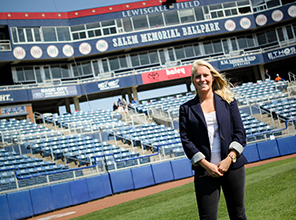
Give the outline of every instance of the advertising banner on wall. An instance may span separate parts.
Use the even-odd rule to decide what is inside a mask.
[[[5,107],[1,108],[1,115],[5,115],[18,114],[23,114],[27,113],[26,108],[25,106],[14,106],[10,107]]]
[[[235,58],[220,60],[219,63],[219,69],[222,70],[230,69],[242,67],[259,64],[263,62],[263,58],[261,54],[257,54],[253,55],[250,55],[242,56]]]
[[[189,77],[191,76],[191,65],[187,65],[187,66],[176,67],[172,68],[158,70],[150,72],[142,73],[141,75],[143,83],[143,84],[147,84],[152,83],[163,81],[176,79],[180,78]]]
[[[0,94],[0,104],[3,103],[10,103],[22,101],[27,101],[28,99],[28,90],[16,90],[12,91],[1,91]]]
[[[263,55],[265,62],[273,61],[276,60],[284,58],[287,58],[292,56],[296,56],[296,47],[295,45],[293,46],[286,47],[284,48],[278,49],[264,53]]]
[[[94,93],[117,89],[135,86],[136,85],[142,84],[142,80],[140,75],[131,75],[133,76],[120,77],[102,81],[89,83],[81,85],[81,92],[89,94]]]
[[[43,99],[60,97],[73,96],[78,95],[76,86],[61,86],[59,87],[55,87],[36,89],[32,89],[31,92],[33,101],[34,100],[39,99]]]
[[[98,82],[97,85],[97,89],[100,91],[104,91],[116,89],[121,88],[129,87],[137,85],[142,84],[142,81],[140,75],[135,75],[131,76],[123,77],[119,78],[105,81]]]

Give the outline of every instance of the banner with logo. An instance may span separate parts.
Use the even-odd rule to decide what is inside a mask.
[[[289,57],[291,56],[295,56],[296,54],[296,46],[290,46],[288,47],[287,47],[271,51],[264,53],[263,55],[265,62],[273,61],[276,60]]]
[[[99,82],[97,84],[97,89],[100,91],[104,91],[116,89],[121,88],[129,87],[137,85],[142,84],[142,81],[140,75],[135,75],[131,76],[123,77],[119,78],[110,80]]]
[[[226,59],[218,61],[219,65],[219,69],[222,70],[237,68],[242,67],[263,63],[263,58],[261,54],[257,54],[253,55],[241,56],[239,57],[230,59]]]
[[[86,94],[85,93],[89,94],[93,93],[102,92],[110,90],[118,89],[123,88],[130,87],[143,84],[142,83],[142,80],[140,75],[138,74],[139,75],[134,75],[130,76],[115,78],[107,80],[96,82],[89,83],[80,85],[81,96],[82,95]]]
[[[76,86],[61,86],[59,87],[53,87],[37,89],[33,89],[31,90],[32,98],[33,100],[38,99],[44,99],[51,98],[62,97],[73,96],[78,95],[77,91]]]
[[[141,75],[143,83],[143,84],[147,84],[152,83],[163,81],[176,79],[180,78],[189,77],[191,76],[191,65],[187,65],[187,66],[176,67],[163,70],[159,70],[143,73]]]

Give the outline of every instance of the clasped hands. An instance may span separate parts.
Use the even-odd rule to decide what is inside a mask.
[[[223,176],[228,170],[231,164],[231,161],[229,157],[227,157],[223,160],[217,165],[213,163],[207,162],[208,163],[201,165],[205,168],[209,175],[215,178]]]

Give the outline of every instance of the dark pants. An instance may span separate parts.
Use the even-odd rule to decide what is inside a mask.
[[[225,173],[223,177],[214,178],[209,175],[206,171],[196,171],[194,180],[195,186],[195,190],[199,213],[200,219],[216,220],[218,217],[218,207],[220,195],[221,187],[222,187],[225,198],[230,219],[233,220],[247,219],[245,212],[244,200],[245,182],[245,167],[243,166],[239,168],[231,170]]]

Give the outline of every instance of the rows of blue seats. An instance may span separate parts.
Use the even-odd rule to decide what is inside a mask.
[[[88,165],[92,163],[94,164],[94,158],[92,157],[106,155],[108,165],[110,170],[115,168],[115,163],[114,159],[121,159],[132,158],[140,155],[135,152],[129,152],[129,150],[119,147],[115,145],[111,145],[106,142],[101,142],[97,139],[94,139],[90,137],[79,134],[80,135],[74,135],[58,137],[50,139],[37,140],[29,144],[30,148],[32,149],[32,153],[40,153],[43,157],[50,156],[52,153],[55,160],[58,159],[66,160],[67,164],[73,161],[80,166],[83,165]],[[100,166],[104,166],[101,160],[99,161],[101,162]],[[128,162],[123,164],[129,164]],[[136,163],[132,164],[136,166]],[[119,166],[117,164],[117,169]]]
[[[174,97],[172,96],[161,98],[160,99],[160,100],[153,99],[148,102],[149,101],[144,101],[140,104],[135,106],[136,110],[140,113],[143,113],[148,114],[149,107],[153,107],[152,106],[157,109],[160,109],[164,111],[170,111],[168,110],[179,108],[180,105],[193,98],[195,96],[191,93],[187,93],[186,95],[178,95]]]
[[[282,90],[287,88],[287,81],[276,82],[273,80],[268,80],[264,81],[258,80],[257,83],[247,82],[249,83],[244,83],[240,86],[237,86],[231,89],[237,99],[240,105],[244,105],[248,104],[248,100],[251,103],[255,103],[265,101],[272,99],[287,97],[287,94],[282,91]],[[161,100],[153,99],[149,101],[144,101],[140,104],[133,107],[140,113],[148,114],[149,107],[151,107],[165,111],[168,111],[172,109],[178,109],[180,105],[184,103],[189,100],[194,98],[194,94],[190,93],[185,94],[187,95],[178,95],[174,97],[170,96],[159,99]],[[175,110],[170,113],[173,118],[178,118],[178,110]]]
[[[17,153],[13,152],[9,152],[3,149],[0,149],[0,168],[1,170],[6,169],[14,169],[21,170],[37,167],[42,167],[40,166],[47,167],[47,166],[56,165],[52,162],[48,161],[43,161],[43,160],[36,157],[37,158],[32,158],[26,155],[20,155]]]
[[[275,132],[274,131],[275,128],[272,126],[255,118],[255,117],[241,111],[240,112],[241,116],[244,127],[246,131],[247,139],[248,142],[252,141],[256,141],[268,138],[271,136],[269,135],[281,135],[282,133],[281,131]]]
[[[276,82],[273,80],[268,80],[264,81],[258,80],[257,83],[247,82],[249,83],[244,83],[240,86],[237,86],[231,89],[237,99],[240,105],[244,105],[261,102],[273,99],[282,98],[287,96],[287,94],[282,91],[282,90],[287,88],[288,84],[287,81],[284,81]]]
[[[69,156],[69,159],[74,158],[79,164],[79,166],[83,165],[87,165],[96,163],[98,168],[104,168],[109,171],[116,169],[133,166],[150,162],[151,160],[149,155],[143,157],[139,157],[140,155],[139,153],[134,151],[130,151],[124,148],[120,148],[115,145],[111,145],[115,147],[114,148],[101,152],[103,151],[93,152],[88,154],[76,156],[76,158],[75,159],[75,155]]]
[[[290,97],[292,98],[283,98],[279,100],[273,100],[270,102],[259,104],[259,106],[264,112],[268,112],[269,113],[273,116],[280,116],[278,117],[284,120],[295,120],[296,118],[296,101],[295,97]]]
[[[181,142],[180,135],[178,132],[171,128],[164,125],[157,125],[156,123],[152,123],[149,125],[142,126],[135,128],[130,128],[126,130],[121,130],[114,132],[114,136],[115,135],[117,139],[121,139],[125,142],[127,143],[131,140],[133,142],[134,146],[141,146],[145,149],[149,149],[153,152],[154,152],[158,151],[159,147],[166,145],[169,145]]]
[[[119,148],[119,147],[115,145],[110,145],[113,146],[113,149],[109,149],[104,151],[98,150],[100,151],[91,152],[87,154],[81,155],[76,156],[78,163],[79,161],[79,166],[86,164],[90,164],[92,161],[93,165],[95,161],[94,157],[97,157],[96,161],[98,165],[98,167],[103,167],[105,162],[102,162],[105,160],[109,166],[108,169],[111,170],[115,169],[115,165],[114,164],[117,160],[131,158],[140,156],[139,155],[139,153],[134,152],[130,152],[130,151],[124,148]],[[70,156],[70,158],[74,158],[72,157]],[[71,155],[74,156],[76,155]]]
[[[38,133],[51,132],[51,130],[42,126],[26,120],[17,120],[14,118],[8,120],[4,119],[3,118],[0,122],[0,141],[10,143],[14,140],[17,141],[21,134],[22,135],[27,135],[34,134]]]
[[[17,219],[26,218],[43,213],[62,208],[83,203],[117,193],[138,189],[169,181],[172,181],[193,176],[190,161],[186,158],[165,162],[127,169],[78,180],[41,187],[17,192],[0,195],[0,210],[2,219]],[[296,148],[294,143],[296,142],[296,135],[272,140],[249,144],[244,148],[244,153],[249,163],[272,158],[296,153]]]
[[[0,191],[7,190],[16,189],[16,182],[17,180],[15,176],[16,171],[17,176],[22,178],[23,177],[29,177],[33,175],[40,174],[44,174],[50,172],[58,171],[59,170],[68,169],[68,167],[62,164],[57,165],[53,162],[49,161],[44,161],[38,158],[32,158],[26,155],[20,155],[14,152],[9,152],[1,148],[0,153]],[[18,180],[19,187],[24,187],[41,183],[47,183],[45,176],[35,179],[24,179]]]
[[[60,159],[64,153],[69,152],[91,149],[97,147],[103,147],[109,143],[101,143],[98,139],[94,139],[88,136],[84,136],[80,134],[78,135],[73,135],[50,138],[28,142],[27,145],[32,149],[32,153],[34,154],[36,153],[40,153],[43,157],[50,156],[52,151],[53,153],[55,158],[53,159]]]
[[[150,126],[143,125],[139,127],[135,128],[136,127],[131,127],[124,129],[119,130],[114,132],[114,135],[119,137],[116,139],[121,139],[121,137],[128,139],[132,139],[135,141],[134,145],[139,145],[142,143],[137,143],[144,139],[152,139],[153,137],[157,138],[154,140],[158,140],[162,138],[160,137],[165,137],[169,135],[179,137],[179,133],[178,133],[171,128],[164,125],[157,125],[156,123],[152,123],[148,125]]]
[[[89,157],[97,156],[107,152],[109,153],[111,151],[117,153],[124,151],[127,151],[124,149],[120,149],[118,146],[114,145],[110,145],[110,144],[106,142],[101,142],[103,143],[97,143],[93,145],[89,145],[77,147],[73,151],[64,153],[64,159],[65,159],[67,163],[74,161],[76,164],[78,160],[79,164],[80,163],[79,165],[88,164],[90,163],[90,161],[86,159]],[[91,146],[90,147],[90,148],[87,147]]]
[[[121,114],[113,112],[109,110],[95,110],[97,111],[90,112],[86,112],[80,111],[72,113],[72,114],[68,113],[63,115],[59,115],[55,114],[51,116],[45,116],[45,121],[48,123],[52,123],[61,127],[68,128],[71,123],[71,128],[75,129],[76,128],[81,128],[86,129],[91,126],[92,130],[107,129],[106,125],[112,123],[115,127],[120,125],[124,123],[119,120],[122,118]]]
[[[169,157],[173,158],[171,157],[180,157],[185,155],[185,153],[183,149],[182,144],[181,142],[177,142],[175,143],[162,145],[158,146],[160,147],[160,151],[164,156],[165,158]]]
[[[95,164],[94,157],[99,157],[101,158],[96,160],[98,168],[102,168],[106,165],[108,170],[112,170],[116,168],[119,168],[136,165],[138,164],[138,160],[130,160],[122,162],[115,160],[124,159],[130,159],[139,156],[139,153],[133,152],[129,152],[129,150],[119,147],[115,145],[111,145],[106,142],[100,142],[96,139],[92,139],[91,137],[80,135],[72,135],[68,137],[66,136],[58,138],[48,139],[42,140],[38,140],[33,143],[31,147],[34,153],[39,152],[43,157],[51,155],[50,149],[52,149],[52,153],[55,160],[61,158],[68,163],[74,161],[77,166]],[[149,162],[151,159],[142,160],[141,158],[140,163]],[[103,161],[103,156],[105,156],[106,161]]]
[[[138,165],[139,163],[141,164],[145,163],[150,162],[150,157],[147,158],[147,160],[143,160],[142,158],[139,159],[140,154],[134,151],[130,152],[117,153],[117,154],[111,153],[114,155],[103,157],[97,158],[97,163],[99,167],[103,167],[105,162],[104,160],[106,160],[106,162],[107,170],[110,171],[116,169],[124,168]]]

